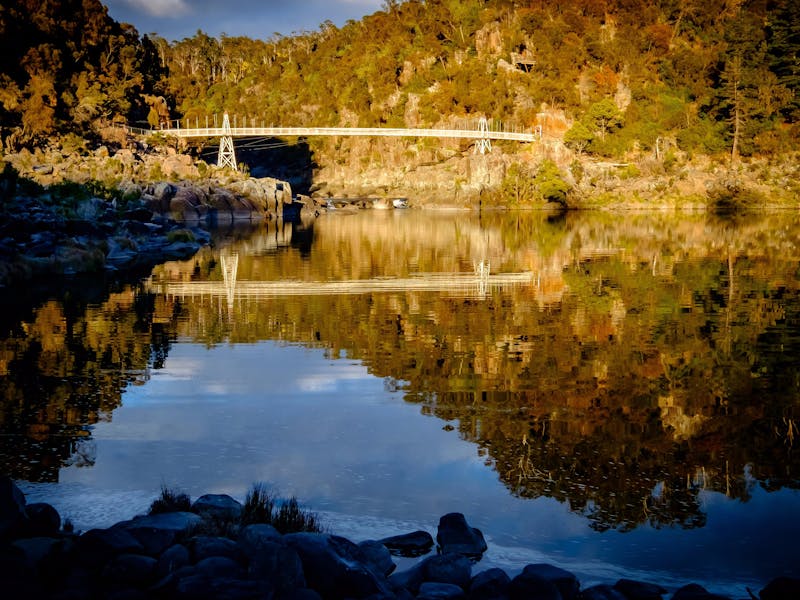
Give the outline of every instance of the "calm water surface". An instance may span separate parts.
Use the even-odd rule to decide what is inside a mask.
[[[800,405],[800,224],[795,212],[732,218],[666,213],[577,214],[549,218],[538,213],[473,215],[406,211],[367,211],[355,214],[328,214],[309,226],[271,224],[249,231],[218,233],[215,245],[190,261],[159,266],[142,284],[109,286],[92,295],[84,289],[53,292],[29,305],[6,297],[0,332],[0,461],[32,500],[49,501],[80,528],[104,526],[146,510],[164,483],[192,494],[227,493],[241,499],[253,482],[264,482],[316,510],[331,530],[359,540],[424,528],[434,533],[440,515],[458,510],[485,533],[490,549],[478,567],[501,566],[513,574],[529,562],[550,562],[577,572],[584,586],[630,576],[674,587],[690,580],[741,598],[779,574],[798,574],[800,521],[798,410]]]

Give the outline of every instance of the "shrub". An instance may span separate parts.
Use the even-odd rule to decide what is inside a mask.
[[[176,229],[167,233],[167,241],[171,243],[178,242],[195,242],[195,237],[192,231],[187,229]]]
[[[534,179],[534,182],[540,194],[545,201],[566,204],[566,196],[570,189],[569,185],[563,178],[558,166],[551,160],[546,160],[541,163]]]

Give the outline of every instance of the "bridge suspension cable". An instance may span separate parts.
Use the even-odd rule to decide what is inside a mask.
[[[199,119],[195,119],[195,128],[189,127],[190,121],[186,119],[186,127],[181,128],[181,122],[177,120],[174,128],[152,130],[127,127],[129,132],[139,135],[151,135],[158,134],[180,138],[220,138],[218,165],[236,170],[237,166],[233,141],[233,137],[256,137],[265,138],[288,137],[344,136],[448,138],[453,139],[475,139],[475,152],[483,154],[492,150],[492,140],[501,140],[525,142],[535,142],[541,139],[541,128],[531,129],[497,126],[484,117],[479,119],[477,128],[468,128],[462,124],[460,128],[411,128],[367,127],[303,127],[257,126],[252,118],[252,124],[247,127],[247,118],[243,119],[244,126],[239,126],[234,116],[234,127],[231,126],[229,115],[225,112],[221,128],[217,124],[217,118],[214,116],[214,126],[210,127],[206,117],[206,127],[200,127]]]

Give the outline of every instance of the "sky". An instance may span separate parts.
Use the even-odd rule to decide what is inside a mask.
[[[200,29],[211,36],[218,36],[223,33],[230,36],[245,36],[257,39],[268,39],[275,33],[290,35],[295,32],[318,30],[320,24],[330,19],[338,28],[351,19],[356,20],[382,9],[383,0],[103,0],[112,18],[118,21],[133,24],[141,34],[155,33],[170,41],[191,37]]]

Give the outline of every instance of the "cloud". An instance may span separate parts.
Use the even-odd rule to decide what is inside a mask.
[[[190,13],[191,9],[186,0],[124,0],[131,6],[153,16],[160,17],[173,17]]]

